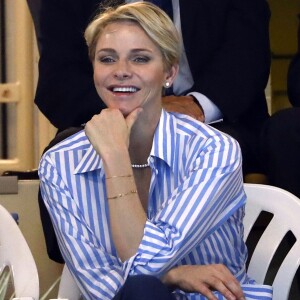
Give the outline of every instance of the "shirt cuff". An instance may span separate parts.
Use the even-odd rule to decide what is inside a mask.
[[[188,94],[189,95],[191,95],[197,99],[200,105],[201,105],[204,112],[205,118],[205,123],[208,124],[219,122],[223,120],[223,117],[221,112],[219,108],[209,99],[204,95],[198,92],[193,92]]]

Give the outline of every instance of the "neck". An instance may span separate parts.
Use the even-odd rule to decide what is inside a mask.
[[[142,165],[147,164],[147,160],[150,154],[152,146],[154,134],[156,128],[159,121],[161,111],[160,113],[156,111],[154,115],[150,115],[143,112],[141,113],[131,129],[130,138],[129,149],[129,153],[131,160],[132,164],[138,165]]]
[[[142,139],[140,143],[138,142],[133,145],[132,144],[129,148],[129,153],[133,168],[140,168],[147,167],[148,165],[148,160],[150,153],[152,145],[152,142],[153,138],[151,139],[144,139],[146,138]]]

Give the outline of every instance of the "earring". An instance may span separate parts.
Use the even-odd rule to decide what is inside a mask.
[[[170,87],[170,83],[167,81],[164,86],[166,87],[164,88],[169,88]]]

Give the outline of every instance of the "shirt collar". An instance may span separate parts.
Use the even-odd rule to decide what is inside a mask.
[[[152,147],[150,154],[150,164],[155,163],[153,158],[157,158],[162,160],[166,162],[171,168],[174,160],[175,151],[174,151],[176,143],[176,135],[173,133],[176,132],[176,118],[172,115],[163,110],[157,127],[155,131]],[[74,174],[76,174],[88,172],[103,168],[103,164],[101,158],[90,143],[88,147],[82,158],[79,162],[74,171]]]
[[[88,146],[86,153],[83,156],[79,163],[76,167],[74,171],[74,174],[83,173],[96,170],[97,169],[101,169],[102,167],[102,161],[97,153],[93,147],[92,144],[89,144],[89,148]]]

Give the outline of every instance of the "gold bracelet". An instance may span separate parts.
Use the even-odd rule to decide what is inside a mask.
[[[129,177],[127,178],[132,177],[133,177],[133,174],[130,174],[126,175],[117,175],[109,177],[106,177],[106,180],[114,178],[118,178],[121,177],[119,178],[123,177],[124,178]]]
[[[137,190],[132,190],[126,193],[121,193],[115,196],[111,197],[106,198],[108,199],[108,200],[120,198],[124,196],[127,196],[128,195],[137,193]]]

